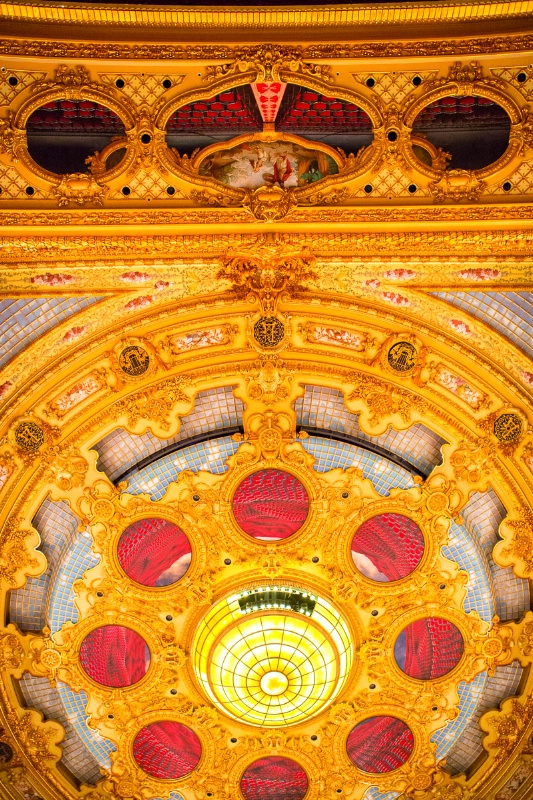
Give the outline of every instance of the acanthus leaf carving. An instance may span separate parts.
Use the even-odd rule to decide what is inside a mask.
[[[262,313],[266,315],[274,315],[279,298],[285,293],[289,298],[296,292],[306,291],[304,282],[318,278],[315,270],[316,258],[306,247],[294,246],[270,237],[265,237],[249,246],[228,250],[220,260],[220,268],[215,277],[232,282],[234,294],[240,299],[259,303]]]
[[[158,424],[164,431],[168,431],[171,426],[170,414],[177,403],[183,403],[190,404],[190,397],[183,391],[183,387],[189,384],[184,376],[176,376],[162,381],[158,384],[141,391],[136,392],[116,402],[114,406],[118,415],[124,414],[130,427],[135,427],[140,420],[150,420]]]
[[[283,81],[282,70],[309,76],[324,82],[331,82],[332,78],[330,74],[331,68],[329,64],[322,64],[310,63],[302,59],[302,48],[291,46],[275,44],[262,44],[238,48],[234,54],[235,60],[231,63],[208,66],[204,80],[211,81],[235,74],[256,71],[256,82]]]
[[[423,413],[427,407],[427,401],[411,392],[383,381],[373,376],[356,372],[352,372],[346,378],[346,383],[353,387],[346,397],[347,402],[358,400],[364,401],[370,411],[369,425],[374,428],[388,415],[398,414],[404,423],[408,423],[412,417],[413,410]]]

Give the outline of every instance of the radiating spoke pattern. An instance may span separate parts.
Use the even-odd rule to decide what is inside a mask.
[[[394,717],[388,716],[377,716],[365,720],[354,727],[348,737],[346,746],[348,755],[350,759],[358,769],[371,773],[385,773],[398,768],[407,761],[413,749],[414,741],[412,732],[404,722]]]
[[[394,653],[397,664],[405,673],[411,677],[422,680],[434,680],[447,674],[458,664],[462,656],[464,648],[463,638],[457,627],[447,620],[436,617],[429,617],[412,622],[402,631],[395,644]]]
[[[344,622],[325,601],[318,599],[307,613],[274,608],[257,611],[243,611],[236,596],[217,604],[200,625],[193,647],[193,663],[196,674],[210,698],[228,714],[251,724],[269,726],[296,724],[317,713],[336,696],[343,684],[352,662],[352,648]]]
[[[94,680],[102,685],[117,688],[127,687],[136,683],[145,675],[150,663],[150,653],[145,641],[138,633],[126,627],[115,625],[106,625],[98,628],[90,632],[82,642],[80,650],[80,662],[86,673]]]
[[[161,779],[178,779],[190,773],[197,765],[200,759],[202,750],[200,741],[194,731],[182,724],[174,721],[159,721],[141,729],[134,740],[133,749],[134,758],[142,769],[153,777]]]
[[[236,521],[244,531],[255,538],[266,539],[286,539],[301,528],[307,518],[309,507],[309,500],[306,490],[300,481],[289,473],[276,469],[265,469],[248,476],[239,485],[233,499],[233,511]]]
[[[302,800],[308,789],[308,778],[302,767],[290,759],[278,756],[270,756],[258,760],[251,764],[245,771],[241,780],[241,792],[246,800]]]
[[[176,582],[187,572],[191,559],[191,548],[188,538],[179,527],[167,520],[156,518],[137,520],[126,528],[119,539],[117,550],[117,557],[125,573],[133,580],[145,586],[155,587],[166,586]]]

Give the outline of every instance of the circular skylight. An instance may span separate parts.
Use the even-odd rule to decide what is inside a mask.
[[[277,726],[301,722],[318,713],[333,700],[342,687],[352,664],[353,651],[346,623],[328,602],[301,590],[284,587],[259,587],[220,601],[214,605],[199,625],[192,648],[192,662],[197,677],[206,693],[218,707],[231,716],[254,725]]]

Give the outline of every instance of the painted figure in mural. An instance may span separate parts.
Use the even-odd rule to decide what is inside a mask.
[[[283,188],[285,185],[285,181],[289,178],[293,171],[287,154],[280,153],[275,159],[274,164],[273,183],[279,185]],[[270,176],[263,176],[268,180]]]
[[[256,189],[262,186],[277,186],[288,188],[311,184],[327,176],[338,174],[338,165],[332,156],[320,150],[308,148],[295,143],[281,141],[272,143],[248,142],[227,150],[219,150],[211,154],[200,164],[199,171],[200,175],[210,177],[236,188]]]

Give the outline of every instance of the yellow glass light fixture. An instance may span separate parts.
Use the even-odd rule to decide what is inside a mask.
[[[301,590],[284,587],[265,587],[231,596],[215,604],[197,628],[192,649],[192,663],[197,677],[209,698],[228,715],[254,725],[274,727],[302,722],[317,714],[337,696],[343,685],[352,665],[353,649],[346,624],[336,610],[326,601]]]

